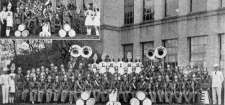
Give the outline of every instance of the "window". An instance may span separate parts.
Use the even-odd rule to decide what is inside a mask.
[[[124,58],[128,59],[127,58],[127,54],[130,53],[131,53],[133,59],[133,44],[125,44],[127,45],[123,45],[123,50],[124,54],[123,52]]]
[[[144,3],[143,14],[143,20],[146,21],[153,20],[154,18],[154,0],[144,0],[143,3]]]
[[[206,50],[208,37],[206,36],[202,36],[200,37],[191,37],[190,40],[190,61],[196,64],[204,64],[204,63],[206,59],[205,58],[206,54]]]
[[[173,67],[175,67],[177,64],[177,60],[178,62],[177,57],[178,47],[178,43],[177,39],[172,39],[168,40],[164,40],[163,43],[164,46],[167,50],[167,56],[165,58],[165,64],[169,64]]]
[[[189,11],[194,12],[199,12],[206,11],[207,5],[207,0],[190,0],[191,4],[190,2],[191,6],[190,4],[191,7],[190,8],[191,10]]]
[[[220,36],[220,63],[222,68],[225,68],[225,34],[224,34]]]
[[[178,8],[179,10],[178,1],[180,0],[166,0],[165,4],[166,2],[165,7],[166,11],[165,9],[165,15],[168,16],[174,16],[178,15]]]
[[[148,61],[149,60],[146,55],[149,49],[152,49],[150,48],[154,49],[154,42],[152,41],[150,42],[146,42],[142,43],[142,57],[143,61]]]
[[[134,0],[124,0],[124,24],[127,25],[135,23],[134,22]]]

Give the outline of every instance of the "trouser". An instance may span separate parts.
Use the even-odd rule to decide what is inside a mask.
[[[23,90],[22,95],[22,99],[25,103],[27,100],[27,98],[29,91],[30,90],[26,89],[24,90]]]
[[[43,102],[44,90],[40,90],[39,92],[38,90],[38,102]]]
[[[104,92],[101,92],[101,102],[106,102],[108,98],[108,95],[106,91],[102,91]]]
[[[37,96],[37,90],[32,90],[30,93],[30,101],[32,102],[36,102]]]
[[[212,87],[212,91],[213,103],[214,104],[218,103],[218,105],[221,105],[221,87]]]
[[[48,103],[52,101],[52,90],[50,89],[48,89],[46,95],[46,102]]]
[[[3,104],[7,104],[9,99],[8,100],[9,96],[9,86],[7,86],[3,85],[2,88],[2,94],[3,100]]]
[[[120,97],[122,95],[123,102],[127,103],[128,102],[129,92],[125,91],[120,93],[121,94]]]
[[[78,98],[76,91],[70,91],[69,94],[69,102],[71,102],[71,103],[76,101]]]
[[[98,90],[94,90],[93,93],[94,99],[95,97],[96,102],[99,102],[100,100],[100,91]]]
[[[62,103],[66,102],[67,97],[68,93],[68,91],[67,90],[63,90],[61,96],[61,102],[64,102]]]
[[[55,90],[54,93],[54,102],[58,102],[60,95],[60,90]]]

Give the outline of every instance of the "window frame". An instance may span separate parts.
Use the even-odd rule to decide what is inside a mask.
[[[125,25],[130,25],[134,24],[134,0],[132,0],[133,4],[132,2],[132,7],[131,11],[126,11],[128,6],[129,9],[131,7],[129,3],[130,2],[126,2],[128,3],[127,5],[125,1],[130,1],[128,0],[124,0],[124,25],[127,26]],[[129,16],[130,15],[132,16]]]
[[[147,13],[146,12],[147,8],[146,10],[145,6],[146,4],[145,5],[145,0],[143,0],[143,9],[142,7],[143,13],[143,22],[153,21],[154,20],[154,11],[155,12],[154,9],[154,5],[153,3],[153,7],[149,8],[148,9],[153,11],[153,12]],[[146,17],[149,17],[149,19],[146,19]],[[154,1],[153,0],[153,2],[154,2]]]
[[[179,42],[178,38],[174,38],[170,39],[166,39],[162,40],[162,46],[166,48],[172,48],[176,48],[177,52],[176,50],[176,54],[170,54],[176,56],[176,58],[175,62],[166,62],[166,59],[167,55],[163,60],[163,61],[166,67],[167,64],[169,64],[175,67],[177,64],[178,66],[178,40]],[[175,46],[171,47],[166,47],[166,42],[168,41],[172,41],[170,40],[174,41],[175,39],[177,44],[176,47]]]
[[[167,1],[169,0],[165,0],[164,8],[165,6],[164,11],[165,18],[166,17],[174,17],[178,16],[178,11],[176,15],[168,15],[168,8],[167,10],[168,5]],[[179,9],[179,0],[177,0],[177,6],[178,8],[176,9]],[[176,11],[176,10],[175,9],[175,11]]]
[[[134,53],[133,55],[134,51],[134,44],[133,43],[129,43],[127,44],[122,44],[123,50],[123,58],[126,58],[127,60],[127,56],[125,52],[125,47],[128,46],[132,46],[132,50],[131,55],[132,53],[132,60],[133,58]]]
[[[188,37],[189,48],[188,46],[189,50],[189,62],[195,62],[199,63],[200,62],[204,63],[206,60],[204,57],[204,60],[203,61],[199,60],[200,61],[193,61],[192,58],[193,55],[192,50],[192,42],[193,38],[198,38],[202,37],[203,38],[207,38],[206,41],[207,39],[206,46],[205,44],[206,48],[208,46],[207,42],[208,42],[208,35],[202,35],[200,36],[194,36]],[[206,57],[206,55],[207,51],[205,49],[204,55],[205,54]],[[200,54],[200,53],[203,54],[203,52],[199,52],[199,53],[193,53],[196,54]],[[200,46],[198,45],[200,44],[196,45],[194,46]],[[198,40],[198,42],[199,42],[199,41]]]

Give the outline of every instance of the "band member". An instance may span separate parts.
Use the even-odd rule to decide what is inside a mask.
[[[61,84],[61,90],[62,88],[61,97],[61,102],[64,103],[65,103],[68,95],[69,90],[69,86],[68,77],[65,75],[64,74],[63,80]]]
[[[157,90],[157,94],[158,98],[156,99],[158,99],[158,103],[163,103],[164,97],[165,93],[164,95],[164,91],[163,84],[162,77],[160,74],[158,77],[157,83],[156,81],[157,85],[156,83],[157,87],[156,86]]]
[[[9,94],[9,80],[10,78],[8,73],[6,72],[8,72],[8,68],[6,67],[4,68],[3,69],[3,74],[1,76],[2,88],[2,92],[3,104],[8,104]]]
[[[11,11],[12,5],[9,1],[7,8],[7,12],[6,25],[7,25],[6,32],[6,36],[9,37],[10,35],[11,28],[13,27],[13,12]]]
[[[6,35],[6,29],[7,23],[6,18],[7,20],[7,14],[6,9],[7,11],[6,5],[3,5],[2,10],[0,13],[1,27],[1,37],[5,37]]]
[[[106,72],[106,63],[103,59],[103,61],[99,63],[100,74],[101,73],[102,74]]]
[[[45,89],[45,84],[46,82],[44,77],[42,76],[41,76],[38,86],[38,101],[39,103],[43,102],[43,98],[46,88]]]
[[[174,96],[175,98],[175,102],[179,104],[183,103],[182,102],[182,96],[183,98],[182,93],[182,89],[180,85],[180,80],[179,82],[178,77],[176,74],[175,77],[173,78],[175,78],[174,82],[175,88]]]
[[[124,103],[128,102],[129,97],[128,97],[130,93],[129,86],[129,77],[128,79],[129,75],[128,77],[128,72],[129,71],[125,70],[123,75],[121,75],[121,79],[120,90],[121,91],[119,96],[123,95],[122,96],[123,102],[126,102]]]
[[[96,102],[99,102],[100,100],[100,93],[101,85],[100,87],[101,83],[100,85],[101,80],[101,76],[100,75],[99,70],[98,68],[95,74],[94,72],[95,79],[94,77],[93,86],[94,90],[93,91],[93,95],[96,100]]]
[[[95,28],[95,32],[98,37],[100,34],[99,32],[100,28],[100,12],[99,8],[95,8],[94,11],[94,18],[93,22],[94,20],[93,24]]]
[[[25,79],[23,74],[22,73],[22,68],[21,67],[18,67],[17,71],[18,70],[15,81],[16,85],[15,84],[16,88],[16,100],[17,102],[21,102],[23,100],[21,100],[23,88],[23,83],[25,83]]]
[[[214,66],[214,70],[211,75],[212,79],[212,93],[213,97],[212,95],[213,99],[213,104],[219,103],[217,104],[220,105],[221,105],[221,94],[222,84],[224,80],[224,77],[222,72],[220,71],[219,66],[220,65],[216,64]]]
[[[10,76],[9,81],[9,103],[14,103],[15,92],[16,88],[15,85],[15,80],[16,76],[15,71],[16,67],[15,69],[15,64],[13,63],[10,68],[11,72],[9,75]]]
[[[33,105],[37,100],[38,86],[38,82],[36,81],[36,77],[33,77],[33,78],[32,82],[31,80],[29,84],[30,90],[30,101]]]
[[[171,80],[170,79],[169,75],[167,74],[165,77],[165,84],[164,82],[165,86],[164,89],[165,87],[165,103],[170,104],[172,104],[173,100],[173,94],[174,96],[173,91],[173,84]]]
[[[153,80],[153,77],[150,77],[149,84],[149,95],[152,102],[152,103],[156,103],[157,93],[156,95],[156,90],[154,84],[155,84]]]
[[[26,78],[24,82],[23,81],[23,85],[22,98],[23,102],[26,102],[29,95],[28,96],[30,89],[29,85],[30,87],[30,80],[29,76],[26,76]]]
[[[53,86],[53,91],[54,97],[53,101],[57,103],[58,102],[60,97],[61,90],[60,86],[61,88],[61,84],[59,80],[59,76],[56,76],[55,79]]]
[[[70,81],[69,94],[69,103],[71,104],[76,101],[74,100],[77,100],[76,91],[76,85],[75,87],[76,83],[75,80],[75,76],[73,76],[71,77],[69,83]]]
[[[91,35],[91,29],[93,25],[94,14],[92,8],[93,10],[92,5],[91,3],[90,3],[87,8],[89,9],[85,11],[85,15],[86,17],[85,21],[85,25],[87,28],[87,35]]]
[[[52,101],[53,91],[53,87],[52,78],[49,74],[48,78],[47,83],[45,87],[46,91],[46,102],[49,103]]]

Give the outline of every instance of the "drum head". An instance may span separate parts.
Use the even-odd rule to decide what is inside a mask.
[[[143,101],[143,105],[152,105],[152,101],[148,98],[147,98]]]
[[[29,31],[28,30],[24,30],[22,33],[22,37],[27,37],[29,35]]]
[[[140,101],[136,98],[132,98],[130,101],[130,105],[140,105]]]
[[[15,37],[20,37],[21,36],[21,32],[19,31],[15,31]]]
[[[95,99],[93,98],[91,98],[87,100],[87,104],[85,105],[95,105]]]
[[[86,91],[84,92],[82,92],[81,95],[81,99],[86,100],[88,100],[90,97],[90,93]]]
[[[76,105],[84,105],[84,101],[82,99],[78,99],[76,102]]]
[[[26,25],[22,24],[18,26],[18,30],[22,32],[23,31],[25,30],[25,26]]]
[[[70,31],[71,29],[70,25],[69,24],[65,24],[64,27],[63,27],[66,32]]]
[[[69,36],[71,37],[75,37],[76,35],[76,33],[72,28],[69,32]]]
[[[106,103],[106,105],[114,105],[114,103],[109,101],[109,102]]]
[[[66,33],[67,35],[66,30],[65,32],[62,28],[59,32],[59,36],[62,37],[66,37]]]
[[[136,93],[136,97],[140,100],[143,101],[146,97],[145,93],[141,91],[139,91]]]

